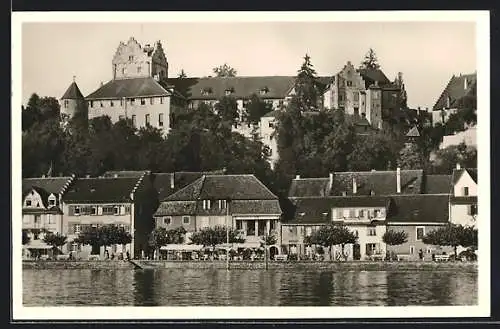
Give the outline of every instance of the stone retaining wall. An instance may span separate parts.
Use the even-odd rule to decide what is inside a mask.
[[[317,262],[298,261],[294,262],[268,262],[268,269],[288,269],[292,271],[295,269],[309,269],[343,271],[400,271],[413,270],[426,271],[424,270],[437,271],[443,270],[445,271],[456,270],[472,272],[477,272],[477,262],[444,262],[440,263],[432,262],[329,262]],[[23,261],[23,269],[134,269],[134,264],[124,261]],[[222,261],[160,261],[136,260],[135,262],[146,269],[226,269],[226,262]],[[265,263],[262,261],[234,261],[230,263],[230,269],[237,270],[261,270],[265,269]]]

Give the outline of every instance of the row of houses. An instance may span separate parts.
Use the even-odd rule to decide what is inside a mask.
[[[294,178],[291,183],[288,198],[282,201],[253,175],[227,175],[222,171],[192,173],[188,172],[158,173],[127,171],[108,172],[101,177],[88,178],[66,177],[28,178],[23,180],[23,229],[29,234],[30,242],[22,248],[27,250],[49,248],[42,242],[44,232],[58,232],[68,237],[68,243],[60,249],[65,253],[76,251],[83,255],[104,254],[104,247],[81,246],[73,241],[86,226],[115,225],[122,227],[132,235],[132,242],[124,246],[111,246],[111,253],[129,252],[132,257],[138,257],[148,249],[148,238],[155,226],[170,229],[184,227],[187,236],[206,227],[227,226],[239,230],[245,241],[242,247],[257,248],[266,235],[275,235],[278,241],[271,248],[272,254],[295,254],[305,256],[311,253],[311,248],[303,239],[322,226],[332,223],[343,223],[358,236],[357,243],[346,248],[348,259],[364,259],[377,255],[384,255],[387,250],[402,254],[411,259],[416,258],[422,249],[428,256],[436,251],[435,246],[426,246],[421,239],[429,231],[451,222],[464,225],[476,225],[477,207],[477,170],[457,168],[449,175],[427,175],[421,170],[406,170],[332,173],[326,178]],[[381,238],[388,229],[408,232],[408,243],[388,248]]]

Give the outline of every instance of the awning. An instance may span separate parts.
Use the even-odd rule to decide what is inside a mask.
[[[52,247],[41,240],[33,240],[28,243],[29,244],[23,245],[23,249],[52,249]]]
[[[204,246],[200,245],[180,244],[169,244],[167,245],[163,246],[159,249],[161,250],[174,251],[198,251],[202,249],[203,247]]]
[[[243,243],[225,244],[217,245],[216,249],[217,248],[222,249],[237,249],[244,248],[242,249],[250,248],[250,249],[262,247],[260,242],[245,242]]]

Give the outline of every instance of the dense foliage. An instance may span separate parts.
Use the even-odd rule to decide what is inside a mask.
[[[153,249],[158,249],[168,244],[180,244],[184,243],[186,230],[182,227],[177,228],[168,230],[163,227],[156,227],[151,233],[149,237],[149,244]]]
[[[67,237],[66,236],[59,233],[55,233],[49,232],[50,233],[46,233],[43,239],[43,240],[46,244],[56,248],[59,247],[63,246],[67,241]]]
[[[384,243],[391,246],[405,244],[408,240],[408,234],[404,231],[387,230],[384,234],[382,238]]]
[[[240,236],[238,231],[231,229],[227,232],[226,226],[216,226],[214,227],[207,227],[193,233],[190,238],[192,243],[199,245],[214,247],[221,244],[225,244],[227,241],[227,235],[229,235],[229,243],[243,243],[244,239]]]
[[[219,77],[235,77],[237,73],[237,71],[226,63],[223,64],[223,65],[213,68],[213,72]]]
[[[357,238],[355,234],[347,227],[343,225],[337,224],[331,224],[333,225],[321,226],[318,230],[314,231],[311,235],[306,237],[304,243],[312,245],[318,245],[329,248],[331,258],[331,247],[335,245],[341,245],[342,249],[342,257],[344,254],[344,246],[347,244],[352,244],[356,242]]]
[[[84,245],[98,246],[100,247],[102,246],[107,247],[113,245],[125,245],[131,243],[132,237],[130,233],[126,231],[123,227],[119,227],[115,225],[105,225],[97,227],[88,227],[82,231],[74,241],[74,242],[83,244]]]
[[[445,226],[438,229],[433,230],[425,235],[422,240],[426,244],[436,245],[441,246],[449,246],[454,248],[455,258],[457,255],[457,247],[460,246],[467,248],[470,247],[477,247],[477,229],[470,227],[465,227],[461,225],[453,224],[449,224]]]

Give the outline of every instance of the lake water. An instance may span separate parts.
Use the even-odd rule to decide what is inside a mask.
[[[199,270],[190,269],[124,270],[33,270],[23,269],[23,305],[28,306],[76,306],[80,305],[95,306],[244,306],[370,306],[379,305],[396,306],[419,305],[477,305],[477,273],[461,271],[414,271],[408,272],[360,271],[338,272],[313,270],[299,270],[291,272],[284,270],[233,270],[229,271],[217,269]]]

